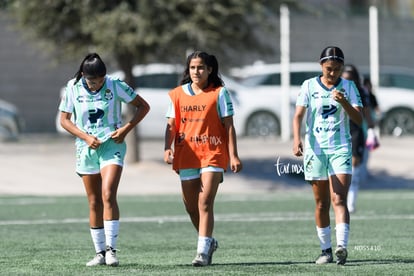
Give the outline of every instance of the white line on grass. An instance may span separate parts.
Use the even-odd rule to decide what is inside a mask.
[[[46,204],[55,204],[57,201],[57,199],[51,198],[37,198],[33,197],[35,198],[1,198],[0,201],[0,205],[8,205],[6,206],[15,205],[27,205]]]
[[[219,214],[215,215],[215,220],[219,222],[268,222],[291,221],[314,221],[313,213],[307,213],[299,212],[297,213],[291,212],[289,213],[261,213],[253,214]],[[53,224],[65,224],[88,223],[88,219],[70,218],[66,219],[51,219],[29,220],[6,220],[0,221],[0,226],[15,225],[30,225]],[[189,221],[188,216],[156,216],[152,217],[129,217],[121,218],[121,222],[134,223],[156,223],[179,222],[184,222]],[[351,220],[401,220],[414,219],[414,215],[377,215],[373,216],[353,216]]]

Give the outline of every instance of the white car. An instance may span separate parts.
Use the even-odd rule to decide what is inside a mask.
[[[389,67],[383,66],[380,71],[380,84],[378,90],[373,92],[376,96],[382,115],[380,119],[380,126],[381,134],[399,136],[401,135],[414,134],[414,71],[397,67]],[[239,79],[243,85],[250,87],[255,95],[262,97],[264,95],[272,96],[271,101],[276,103],[281,90],[280,84],[281,80],[281,69],[280,64],[264,64],[260,63],[240,68],[235,68],[231,70],[231,75]],[[304,80],[321,74],[321,66],[317,63],[290,63],[290,77],[291,83],[290,92],[292,105],[296,101],[296,97],[300,90],[300,86]],[[361,66],[360,71],[363,75],[367,75],[368,69]],[[281,110],[280,104],[278,104],[275,110]],[[278,116],[277,112],[273,115]]]
[[[382,113],[380,124],[382,134],[397,136],[414,134],[414,71],[410,69],[398,67],[385,66],[381,67],[379,87],[375,94],[377,98],[380,109]]]
[[[133,67],[134,85],[134,89],[152,106],[150,111],[138,127],[139,136],[146,138],[160,138],[164,137],[166,124],[167,121],[165,116],[169,102],[168,92],[178,85],[183,73],[183,67],[179,65],[165,64],[151,64],[147,65],[138,65]],[[234,122],[237,134],[240,136],[266,136],[270,134],[278,134],[280,131],[279,123],[274,115],[275,104],[266,95],[260,96],[251,93],[251,89],[244,87],[229,77],[221,76],[231,96],[233,101],[235,111]],[[56,128],[59,133],[68,134],[60,125],[60,115],[58,111],[56,118]],[[120,71],[109,74],[120,79],[124,79],[124,73]],[[64,88],[63,87],[60,92],[62,96]],[[123,112],[127,109],[123,107]]]
[[[23,129],[23,120],[16,106],[10,103],[0,99],[0,141],[16,140]]]

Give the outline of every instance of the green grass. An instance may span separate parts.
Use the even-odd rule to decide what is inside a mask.
[[[270,194],[242,196],[218,195],[216,203],[216,217],[215,236],[219,241],[219,248],[214,256],[212,267],[194,268],[190,264],[195,254],[197,236],[185,212],[179,195],[159,196],[123,196],[119,198],[122,217],[119,242],[119,252],[120,266],[115,268],[103,266],[89,268],[84,265],[94,254],[87,220],[88,214],[86,197],[42,197],[0,196],[0,266],[2,275],[276,275],[410,275],[414,269],[414,259],[412,242],[414,221],[413,208],[414,191],[362,191],[358,199],[358,211],[351,219],[351,230],[348,263],[341,268],[334,264],[318,266],[313,263],[319,252],[313,216],[314,203],[310,192],[281,192]]]

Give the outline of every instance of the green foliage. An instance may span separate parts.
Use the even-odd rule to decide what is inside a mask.
[[[229,60],[240,61],[239,55],[243,52],[263,51],[272,49],[263,41],[257,38],[267,19],[273,16],[272,9],[278,2],[256,0],[252,1],[224,0],[220,1],[195,0],[113,0],[109,1],[93,0],[13,0],[12,10],[22,30],[34,40],[42,42],[42,49],[50,50],[56,59],[74,61],[81,60],[87,52],[98,52],[107,63],[114,62],[125,74],[124,82],[132,84],[132,68],[134,64],[156,62],[182,63],[187,50],[201,50],[212,52],[219,57],[222,69],[229,65]],[[135,131],[133,136],[128,136],[127,143],[133,154],[137,160],[137,139]]]
[[[174,62],[182,62],[186,51],[190,49],[200,49],[213,52],[224,60],[247,52],[262,51],[271,51],[270,45],[257,37],[266,32],[270,22],[278,12],[279,1],[250,1],[228,0],[217,1],[171,0],[110,1],[90,0],[14,0],[13,5],[13,10],[21,27],[32,34],[32,37],[46,41],[63,57],[72,56],[82,57],[87,51],[98,51],[104,56],[110,57],[116,60],[121,69],[127,70],[135,63],[144,63],[153,61]]]
[[[0,0],[0,10],[5,9],[7,9],[10,4],[10,2],[13,0]]]

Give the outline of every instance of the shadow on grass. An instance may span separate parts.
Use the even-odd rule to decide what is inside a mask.
[[[290,262],[252,262],[224,263],[214,263],[209,266],[209,267],[222,266],[264,266],[283,265],[289,265],[308,264],[314,264],[314,262],[294,262],[288,261]],[[181,265],[177,265],[175,266],[182,267],[194,267],[190,264]]]
[[[212,268],[217,267],[228,267],[232,266],[243,267],[268,266],[278,266],[301,265],[311,265],[315,267],[322,267],[326,265],[317,265],[312,261],[288,261],[274,262],[268,261],[270,262],[242,262],[220,263],[214,263],[208,267]],[[181,269],[188,268],[194,268],[195,270],[202,269],[204,268],[195,267],[190,264],[177,264],[157,265],[153,264],[133,263],[124,263],[120,265],[118,269],[130,269],[144,271],[157,269],[166,270],[177,268]],[[356,267],[360,266],[373,265],[381,265],[404,264],[414,264],[414,259],[397,260],[395,259],[359,259],[357,260],[348,260],[345,266]],[[331,264],[327,264],[327,266],[336,266],[335,262]]]
[[[245,159],[242,160],[243,164],[243,169],[238,175],[249,180],[254,184],[254,181],[264,182],[268,182],[271,186],[286,185],[293,187],[300,187],[308,184],[304,181],[302,160],[295,158],[288,158],[275,156],[275,158]]]
[[[312,264],[315,262],[296,262],[289,261],[285,262],[250,262],[232,263],[216,263],[212,265],[223,266],[264,266],[283,265],[289,265],[308,264]]]
[[[288,188],[300,188],[305,187],[309,184],[304,179],[302,159],[298,158],[282,157],[275,156],[275,158],[243,159],[243,169],[238,175],[251,181],[252,185],[265,182],[269,185],[269,189],[280,187],[282,185]],[[402,175],[398,176],[390,175],[386,170],[371,172],[364,183],[360,185],[360,189],[414,189],[414,182],[413,180]]]
[[[290,261],[278,262],[244,262],[222,263],[213,263],[210,267],[219,266],[262,266],[285,265],[300,265],[302,264],[320,266],[325,266],[323,265],[317,265],[312,261]],[[401,264],[414,264],[414,259],[397,260],[395,259],[360,259],[358,260],[348,260],[345,266],[351,266],[374,265],[380,265]],[[179,265],[174,266],[181,267],[192,267],[192,264],[183,264]],[[336,265],[335,261],[334,263],[327,265]]]
[[[406,259],[402,260],[390,259],[360,259],[358,260],[348,260],[345,266],[353,266],[372,265],[381,265],[400,264],[412,264],[414,263],[414,259]]]
[[[395,176],[391,175],[386,171],[382,170],[380,171],[370,172],[366,180],[360,185],[360,189],[364,189],[368,190],[373,189],[414,189],[414,180],[407,178],[402,175],[400,176]]]

